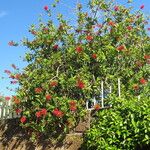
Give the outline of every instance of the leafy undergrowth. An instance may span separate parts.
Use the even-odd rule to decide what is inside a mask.
[[[112,109],[102,110],[96,113],[96,115],[91,127],[87,132],[84,137],[84,143],[83,147],[86,149],[95,150],[118,150],[127,149],[131,150],[138,149],[149,149],[150,141],[150,98],[142,98],[139,100],[135,99],[113,99],[112,101],[113,107]]]

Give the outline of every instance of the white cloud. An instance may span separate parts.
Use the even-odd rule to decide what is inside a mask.
[[[5,11],[0,11],[0,18],[1,18],[7,15],[7,12]]]

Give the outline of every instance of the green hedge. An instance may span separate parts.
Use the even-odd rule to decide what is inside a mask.
[[[147,150],[150,143],[150,98],[142,98],[138,101],[135,97],[134,99],[116,99],[112,100],[113,106],[115,106],[111,109],[100,110],[100,111],[96,113],[96,116],[92,124],[91,128],[87,132],[84,137],[84,147],[86,147],[86,149],[95,150],[127,150],[142,149],[143,147],[147,147]]]

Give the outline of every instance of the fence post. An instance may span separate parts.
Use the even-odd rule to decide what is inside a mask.
[[[119,99],[121,97],[121,93],[120,82],[120,78],[118,78],[118,93]]]
[[[101,96],[102,104],[102,108],[104,108],[104,85],[102,80],[101,83]]]
[[[111,95],[112,91],[112,86],[110,86],[109,88],[109,92]]]
[[[88,106],[89,100],[86,100],[86,108],[88,111]]]

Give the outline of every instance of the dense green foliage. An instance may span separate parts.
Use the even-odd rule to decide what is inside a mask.
[[[112,109],[99,111],[94,118],[94,120],[90,129],[86,134],[84,138],[85,138],[85,143],[84,148],[86,145],[86,149],[93,150],[122,150],[124,149],[133,150],[137,148],[145,146],[149,144],[150,146],[150,98],[146,98],[142,97],[140,100],[134,99],[113,99],[112,104],[113,104],[113,108]]]

